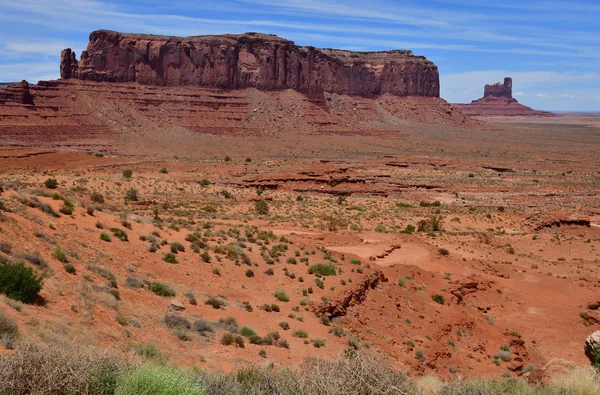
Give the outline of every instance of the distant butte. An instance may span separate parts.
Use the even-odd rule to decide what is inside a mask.
[[[485,85],[483,97],[468,104],[452,104],[455,108],[468,115],[475,116],[547,116],[553,114],[549,112],[535,110],[519,103],[512,95],[512,78],[506,77],[503,83],[499,82],[494,84],[489,84]]]

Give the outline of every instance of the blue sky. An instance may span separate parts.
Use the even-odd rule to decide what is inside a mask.
[[[557,0],[553,1],[499,0],[222,0],[125,1],[105,0],[0,0],[0,81],[52,79],[59,77],[59,56],[61,48],[72,47],[79,54],[86,47],[89,32],[100,28],[120,31],[184,36],[206,34],[238,33],[253,31],[276,34],[304,45],[363,50],[409,49],[434,61],[439,66],[441,82],[441,96],[451,102],[468,102],[481,96],[484,84],[500,81],[506,76],[512,76],[515,96],[520,102],[538,109],[581,111],[600,111],[600,2],[593,0]]]

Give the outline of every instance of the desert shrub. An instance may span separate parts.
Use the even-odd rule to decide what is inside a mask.
[[[435,294],[431,296],[433,300],[434,301],[439,304],[443,305],[445,302],[445,297],[439,294]]]
[[[285,322],[280,322],[279,325],[283,330],[289,330],[290,328],[290,327],[289,323]]]
[[[12,252],[12,244],[3,241],[1,242],[0,243],[0,252],[2,252],[6,254],[11,254]]]
[[[254,273],[251,269],[247,269],[245,273],[246,276],[250,278],[254,277]]]
[[[203,336],[207,336],[213,333],[214,333],[214,329],[212,325],[206,321],[201,319],[200,319],[196,321],[195,320],[193,329],[199,333],[199,334]]]
[[[104,232],[102,232],[100,236],[100,239],[103,241],[107,242],[111,242],[111,238],[110,235]]]
[[[95,203],[101,204],[105,203],[105,200],[102,194],[98,192],[95,191],[90,195],[90,199]]]
[[[596,367],[595,368],[600,370],[600,346],[595,346],[591,351],[592,366]]]
[[[326,344],[324,340],[319,338],[316,338],[311,340],[312,344],[313,342],[314,347],[319,348],[324,347]]]
[[[232,345],[235,341],[235,335],[231,333],[227,332],[228,333],[224,333],[221,339],[221,344],[227,346]]]
[[[125,198],[125,202],[135,202],[139,201],[139,199],[138,190],[132,187],[126,190],[124,200]]]
[[[309,270],[308,269],[309,274],[315,274],[323,276],[331,276],[336,275],[336,269],[333,265],[329,264],[316,264],[311,266],[310,265]]]
[[[247,326],[242,326],[244,327],[240,328],[239,333],[241,336],[248,337],[255,336],[256,334],[256,332],[251,328]]]
[[[418,231],[421,232],[430,232],[441,231],[442,229],[442,218],[439,216],[431,216],[430,218],[419,221],[418,226]]]
[[[160,173],[163,174],[168,174],[168,171],[166,167],[164,167],[160,169]]]
[[[214,274],[218,276],[222,276],[221,275],[219,268],[215,267],[213,267],[212,272]]]
[[[258,214],[263,215],[265,215],[269,213],[269,207],[266,201],[262,200],[260,200],[255,203],[255,210]]]
[[[17,324],[0,310],[0,342],[4,347],[8,349],[12,349],[16,342],[19,337],[19,332]]]
[[[273,294],[276,298],[278,300],[283,302],[287,302],[289,301],[289,297],[285,291],[281,289],[277,289]]]
[[[51,189],[55,189],[58,187],[58,183],[56,179],[54,178],[48,178],[44,183],[45,187]]]
[[[305,331],[301,329],[300,329],[292,331],[292,335],[293,337],[302,338],[308,338],[308,333]]]
[[[204,395],[205,391],[201,384],[194,380],[192,376],[186,374],[173,368],[164,366],[144,365],[136,369],[128,372],[120,376],[117,381],[117,386],[114,395],[135,395],[139,394],[154,395],[168,395],[172,394],[191,395]]]
[[[179,263],[176,256],[172,253],[168,253],[163,256],[163,261],[173,264],[177,264]]]
[[[184,252],[185,250],[185,248],[181,243],[177,242],[173,242],[172,244],[171,242],[170,248],[172,253],[176,254],[179,252]]]
[[[42,288],[43,284],[43,276],[35,274],[32,268],[23,266],[23,263],[9,263],[0,265],[0,292],[10,298],[26,303],[31,303],[39,298],[39,292]]]
[[[47,264],[45,260],[41,257],[39,253],[35,252],[37,253],[27,253],[23,254],[23,258],[32,264],[41,268],[47,268]]]
[[[166,314],[164,319],[165,325],[169,328],[173,329],[174,328],[184,328],[188,329],[192,327],[189,321],[184,317],[182,317],[178,315],[172,314]]]
[[[199,183],[202,187],[206,187],[206,186],[210,185],[210,181],[207,179],[202,179]]]
[[[444,256],[448,256],[450,254],[449,250],[448,250],[444,248],[440,248],[438,251],[440,255]]]
[[[11,354],[4,354],[0,359],[0,390],[1,394],[21,395],[38,394],[55,394],[59,395],[76,394],[91,394],[106,395],[114,393],[117,381],[117,377],[128,370],[128,365],[122,360],[110,354],[93,353],[83,349],[75,349],[63,345],[57,346],[44,347],[31,343],[24,343]]]
[[[125,282],[125,285],[130,288],[135,289],[143,288],[144,286],[144,281],[136,277],[128,277]]]
[[[161,364],[165,362],[165,359],[161,351],[157,347],[152,344],[132,344],[131,347],[135,353],[135,354],[140,356],[145,359],[153,361]]]
[[[130,179],[132,177],[133,173],[134,172],[130,169],[125,169],[122,174],[123,178]]]
[[[63,263],[67,263],[68,261],[67,255],[66,255],[65,251],[58,247],[53,251],[52,255],[54,258]]]
[[[149,290],[159,296],[166,297],[171,297],[176,295],[175,291],[168,285],[163,283],[157,282],[151,282],[149,286],[148,287]]]
[[[209,305],[216,309],[220,309],[221,307],[225,305],[225,302],[213,297],[209,297],[205,302],[206,305]]]
[[[321,323],[326,326],[329,326],[331,324],[331,320],[328,316],[324,315],[323,314],[320,318]]]
[[[63,264],[63,266],[66,272],[70,274],[74,274],[76,273],[76,269],[74,265],[72,263],[68,262],[67,262]]]
[[[128,236],[126,232],[121,229],[117,228],[112,228],[110,229],[114,236],[116,237],[120,240],[124,242],[127,242],[128,240]]]

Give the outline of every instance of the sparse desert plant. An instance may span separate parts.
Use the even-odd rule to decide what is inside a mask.
[[[132,187],[126,190],[124,199],[125,199],[126,204],[128,202],[135,202],[139,201],[139,197],[138,190]]]
[[[283,302],[287,302],[289,301],[289,297],[285,291],[281,289],[277,289],[273,294],[276,298],[278,300]]]
[[[166,314],[164,319],[165,325],[169,328],[173,329],[174,328],[183,328],[187,329],[191,328],[191,325],[189,321],[184,317],[178,315],[172,314]]]
[[[315,274],[323,276],[332,276],[337,274],[335,266],[329,264],[316,264],[309,267],[308,272],[310,274]]]
[[[10,298],[26,303],[31,303],[35,301],[39,298],[39,293],[43,286],[43,275],[36,275],[31,267],[24,267],[23,263],[8,263],[0,265],[0,292]]]
[[[63,250],[59,247],[58,247],[53,251],[52,255],[54,258],[63,263],[67,263],[68,261],[67,255],[66,254],[64,250]]]
[[[127,169],[122,172],[122,174],[123,178],[128,179],[130,179],[133,175],[133,171],[131,169]]]
[[[51,189],[55,189],[58,187],[58,183],[56,179],[54,178],[47,178],[49,179],[45,180],[44,184],[46,187],[47,188]]]
[[[103,241],[107,242],[111,242],[111,238],[110,235],[104,232],[102,232],[100,236],[100,239]]]
[[[251,278],[254,277],[254,273],[251,269],[247,269],[245,273],[246,277],[247,277]]]
[[[128,236],[126,232],[121,229],[117,228],[112,228],[110,229],[114,236],[116,237],[123,242],[127,242],[128,240]]]
[[[265,215],[269,213],[269,207],[266,201],[262,200],[260,200],[255,203],[255,210],[258,214],[263,215]]]
[[[164,167],[160,169],[160,173],[163,174],[168,174],[168,171],[166,167]]]
[[[3,311],[0,310],[0,343],[4,348],[9,349],[13,349],[16,342],[19,337],[19,330],[17,324],[9,317],[5,315]]]
[[[247,326],[242,326],[244,327],[240,328],[239,333],[242,336],[247,337],[256,336],[256,332],[251,328]]]
[[[205,302],[206,305],[209,305],[216,309],[220,309],[221,307],[225,306],[225,302],[223,302],[223,301],[213,297],[209,297]]]
[[[90,199],[95,203],[101,204],[105,203],[105,201],[104,196],[100,193],[96,191],[95,191],[90,195]]]
[[[168,285],[163,283],[157,282],[151,282],[148,287],[149,290],[159,296],[166,297],[171,297],[176,295],[175,291]]]
[[[293,337],[302,338],[308,338],[308,333],[305,331],[301,329],[300,329],[292,331],[292,335]]]
[[[289,330],[290,328],[290,327],[289,323],[285,322],[280,322],[279,325],[283,330]]]
[[[185,248],[181,243],[177,242],[173,242],[172,244],[171,242],[170,248],[172,253],[176,254],[179,252],[185,252]]]
[[[439,294],[433,294],[432,297],[433,301],[437,303],[442,305],[445,304],[445,300],[444,296],[443,296]]]
[[[314,347],[318,348],[325,347],[326,344],[324,340],[319,338],[316,338],[311,340],[311,343],[312,341]]]
[[[448,256],[450,254],[449,250],[448,250],[444,248],[440,248],[438,251],[439,254],[443,256]]]

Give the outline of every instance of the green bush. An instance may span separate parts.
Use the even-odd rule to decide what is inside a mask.
[[[39,293],[43,285],[43,276],[35,274],[32,268],[25,267],[23,263],[9,263],[0,265],[0,292],[10,298],[26,303],[32,303],[39,297]]]
[[[159,296],[166,297],[170,297],[175,296],[175,292],[171,287],[166,284],[158,282],[153,282],[149,285],[148,289],[152,292]]]
[[[167,171],[166,167],[164,167],[160,169],[160,173],[163,174],[168,174],[168,169]]]
[[[100,238],[102,241],[111,242],[111,238],[110,235],[104,232],[102,234],[101,232]]]
[[[48,178],[44,183],[45,186],[50,189],[55,189],[58,187],[58,183],[56,179],[54,178]]]
[[[443,296],[439,294],[434,294],[433,296],[432,294],[432,299],[437,303],[442,305],[445,304],[445,300],[444,296]]]
[[[138,190],[132,187],[132,188],[127,189],[125,193],[125,202],[135,202],[139,201],[139,197]]]
[[[255,205],[255,210],[258,214],[263,215],[265,215],[269,213],[269,207],[266,201],[262,200],[258,201],[257,201]]]
[[[112,228],[110,229],[114,236],[116,237],[120,240],[124,242],[127,242],[128,240],[128,236],[126,232],[121,229],[117,228]]]
[[[302,338],[308,338],[308,333],[305,331],[301,329],[299,329],[294,331],[293,330],[292,335],[293,337]]]
[[[600,346],[595,346],[591,351],[592,360],[592,364],[595,368],[600,369]]]
[[[256,336],[256,332],[251,328],[247,326],[243,326],[245,327],[240,328],[239,334],[242,336],[247,337]]]
[[[277,289],[273,294],[278,300],[283,302],[287,302],[289,301],[289,297],[285,291],[280,289]]]
[[[132,177],[133,173],[133,171],[129,169],[125,170],[124,170],[122,174],[123,178],[130,179]]]
[[[90,196],[91,200],[96,203],[100,204],[105,203],[105,199],[104,199],[103,195],[98,192],[94,191]]]
[[[168,253],[164,255],[163,260],[164,261],[168,263],[174,264],[178,264],[179,263],[176,257],[173,253]]]
[[[177,242],[173,242],[172,244],[171,242],[170,248],[172,253],[176,254],[179,252],[185,252],[185,248],[181,243]]]
[[[201,384],[192,377],[174,369],[166,366],[145,365],[120,376],[117,381],[117,386],[114,395],[136,395],[140,394],[149,395],[170,395],[174,394],[181,395],[204,395],[205,391]]]
[[[222,301],[213,297],[209,297],[205,302],[206,305],[209,305],[216,309],[219,309],[226,304]]]
[[[317,274],[323,276],[331,276],[336,275],[336,269],[333,265],[329,264],[316,264],[311,266],[310,265],[309,270],[308,269],[309,274]]]
[[[440,255],[444,256],[448,256],[450,254],[449,250],[448,250],[444,248],[440,248],[438,251]]]
[[[63,263],[67,263],[68,261],[68,259],[64,250],[63,250],[59,247],[58,247],[53,251],[52,255],[54,258]]]

